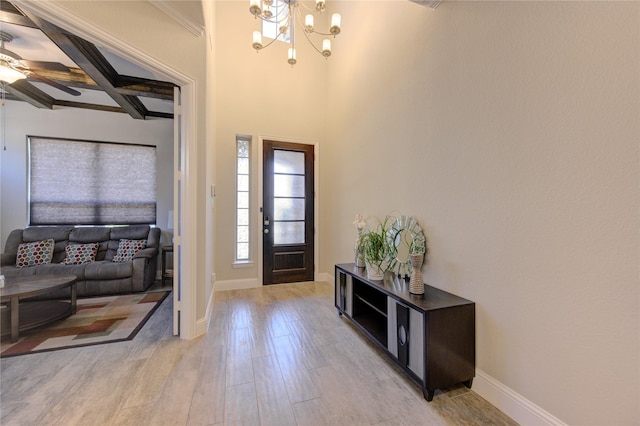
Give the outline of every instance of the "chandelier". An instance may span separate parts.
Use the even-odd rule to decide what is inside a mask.
[[[327,59],[331,54],[331,41],[327,38],[322,41],[321,48],[317,47],[310,38],[312,34],[337,37],[341,30],[341,16],[336,13],[332,15],[330,28],[328,33],[323,33],[316,30],[314,26],[314,16],[310,13],[306,14],[303,22],[301,7],[310,12],[315,12],[300,0],[250,0],[250,12],[255,18],[259,18],[267,25],[271,25],[275,27],[277,33],[267,45],[262,44],[262,31],[253,31],[253,47],[257,52],[269,46],[279,38],[285,41],[288,36],[291,46],[288,50],[288,63],[292,66],[296,64],[296,28],[299,24],[303,29],[302,33],[316,51]],[[325,0],[315,0],[315,11],[322,13],[325,9]]]

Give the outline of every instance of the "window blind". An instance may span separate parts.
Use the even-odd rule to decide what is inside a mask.
[[[63,224],[86,225],[150,224],[156,224],[156,148],[152,146],[36,137],[30,136],[28,140],[29,156],[29,225],[59,225]]]

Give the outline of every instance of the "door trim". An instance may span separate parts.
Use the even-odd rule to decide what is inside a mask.
[[[258,286],[263,286],[263,276],[264,258],[262,224],[263,190],[263,172],[264,168],[263,161],[264,140],[269,140],[314,146],[314,190],[315,194],[314,203],[314,222],[315,229],[314,238],[314,280],[319,281],[319,254],[320,250],[319,241],[319,236],[321,232],[321,226],[319,218],[320,195],[319,186],[319,178],[320,174],[319,161],[320,154],[319,149],[319,144],[316,142],[287,138],[272,136],[258,136],[258,198],[259,208],[254,212],[259,218],[258,223],[259,225],[256,230],[259,236],[256,240],[256,244],[258,244],[258,257],[256,260],[256,264],[258,271]]]
[[[182,248],[182,256],[174,267],[180,275],[182,295],[180,305],[181,314],[180,329],[180,338],[187,340],[197,337],[197,324],[196,295],[198,286],[196,280],[197,273],[195,255],[198,251],[197,240],[197,231],[195,221],[185,221],[184,217],[194,217],[196,202],[198,197],[196,173],[197,169],[197,111],[196,80],[172,67],[139,50],[120,38],[94,26],[73,12],[54,2],[18,2],[19,6],[94,43],[102,45],[121,55],[133,63],[167,76],[175,82],[181,90],[182,126],[182,156],[185,166],[183,171],[184,191],[182,198],[182,216],[174,215],[174,224],[180,224],[182,232],[179,242]],[[174,200],[178,195],[174,193]]]

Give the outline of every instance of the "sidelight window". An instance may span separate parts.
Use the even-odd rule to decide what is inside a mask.
[[[248,262],[250,258],[250,179],[250,137],[239,136],[237,139],[237,187],[236,234],[236,253],[235,258],[236,262]]]

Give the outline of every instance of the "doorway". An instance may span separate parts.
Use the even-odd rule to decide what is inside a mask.
[[[180,301],[174,314],[175,326],[180,337],[188,340],[206,332],[206,327],[198,328],[196,314],[196,256],[191,254],[198,251],[197,243],[199,232],[194,221],[188,221],[183,218],[194,217],[198,198],[198,184],[195,174],[191,171],[197,171],[197,156],[190,154],[195,151],[197,143],[193,135],[197,135],[196,98],[196,80],[124,42],[99,31],[87,21],[79,19],[69,19],[63,8],[56,6],[51,2],[32,2],[21,6],[47,20],[92,42],[110,49],[119,55],[142,67],[166,76],[180,88],[180,118],[178,130],[180,140],[174,139],[174,161],[179,157],[180,171],[174,168],[175,177],[174,186],[174,203],[179,199],[179,210],[174,204],[174,246],[178,248],[174,252],[174,278],[177,282]],[[175,185],[178,180],[180,185]]]
[[[314,280],[314,240],[315,222],[314,213],[315,209],[314,190],[314,146],[310,145],[264,139],[263,148],[263,209],[262,213],[263,241],[263,285]]]

